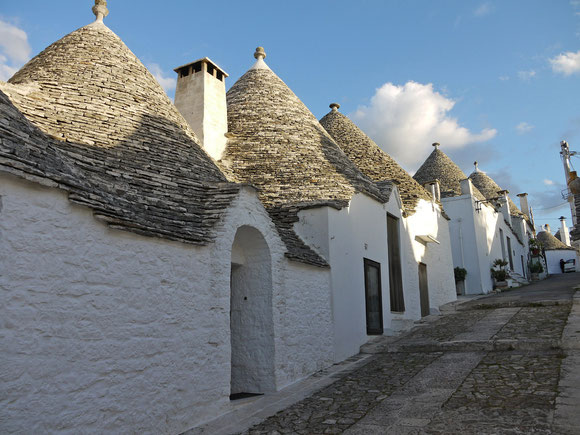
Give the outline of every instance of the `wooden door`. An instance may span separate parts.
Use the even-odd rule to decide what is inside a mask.
[[[428,288],[427,265],[423,263],[419,263],[419,283],[420,297],[421,315],[422,317],[426,316],[430,314],[429,295]]]
[[[367,334],[372,335],[379,335],[383,333],[382,299],[381,281],[380,264],[368,259],[364,259],[365,296],[366,308],[366,324]]]
[[[400,246],[399,227],[399,220],[395,217],[389,214],[387,216],[387,227],[389,267],[390,304],[391,311],[396,312],[404,312],[405,308],[403,292]]]

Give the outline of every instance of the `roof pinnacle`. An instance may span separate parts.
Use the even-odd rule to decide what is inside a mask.
[[[478,163],[479,162],[475,161],[474,164],[475,167],[474,172],[479,172]]]
[[[336,103],[332,103],[328,106],[332,109],[333,112],[339,111],[337,110],[340,108],[340,104]]]
[[[439,149],[440,143],[436,142],[432,144],[433,148],[434,146],[437,151],[438,147]]]
[[[92,10],[96,17],[96,22],[103,22],[103,18],[107,16],[109,12],[107,8],[107,1],[105,0],[95,0],[95,4],[92,9]]]
[[[259,46],[261,47],[257,47],[255,52],[254,55],[255,59],[259,60],[260,59],[265,59],[266,55],[266,54],[263,47]]]

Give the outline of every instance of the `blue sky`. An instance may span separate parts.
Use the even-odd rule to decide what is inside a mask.
[[[252,65],[255,46],[265,46],[267,62],[319,119],[328,111],[329,102],[339,102],[343,111],[410,172],[414,172],[432,150],[431,142],[441,142],[441,148],[469,175],[474,160],[518,201],[515,194],[528,191],[538,226],[545,223],[557,228],[559,215],[571,216],[559,193],[565,187],[558,142],[566,138],[572,149],[580,151],[580,0],[469,1],[465,0],[419,1],[271,1],[132,1],[110,0],[106,23],[154,73],[172,97],[173,68],[201,57],[209,56],[230,74],[229,87]],[[50,3],[41,0],[3,1],[0,7],[0,73],[9,78],[9,73],[54,41],[93,20],[91,0],[62,0]],[[580,158],[573,159],[580,171]]]

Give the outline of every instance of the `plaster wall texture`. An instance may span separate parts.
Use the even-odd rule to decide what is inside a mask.
[[[241,251],[243,258],[241,262],[232,263],[231,276],[231,303],[230,307],[231,319],[231,393],[249,392],[256,393],[275,391],[274,364],[274,337],[272,307],[272,280],[271,259],[269,249],[261,233],[253,227],[245,226],[239,228],[236,234],[232,250]]]
[[[564,259],[566,261],[570,259],[576,259],[576,271],[580,271],[579,258],[577,252],[572,250],[545,250],[546,255],[547,269],[549,274],[561,274],[562,272],[560,266],[560,259]]]
[[[307,243],[325,257],[331,266],[332,296],[332,309],[335,361],[340,361],[359,352],[360,346],[368,341],[369,337],[366,332],[366,317],[364,271],[364,257],[381,264],[381,276],[383,319],[384,327],[387,329],[390,315],[389,299],[386,221],[385,206],[364,194],[355,194],[347,207],[337,210],[328,206],[300,211],[299,215],[300,221],[295,224],[296,231]]]
[[[518,241],[518,237],[513,226],[508,226],[504,219],[499,219],[499,228],[503,229],[505,248],[506,250],[505,259],[508,263],[508,268],[521,275],[524,276],[525,272],[524,272],[528,259],[527,245],[524,245]],[[510,268],[509,261],[507,238],[509,236],[512,252],[513,268]],[[499,248],[499,252],[501,252],[501,241],[497,241]],[[524,267],[522,267],[521,257],[524,256]],[[496,257],[492,257],[492,261],[496,258],[500,258],[501,254]],[[512,221],[514,224],[515,218]],[[497,234],[498,238],[499,239],[499,234]]]
[[[206,72],[204,63],[202,71],[178,78],[175,95],[175,104],[178,109],[202,143],[204,148],[209,155],[217,161],[221,158],[227,142],[225,135],[227,131],[227,108],[226,101],[225,80],[220,80]]]
[[[383,205],[360,193],[353,197],[348,207],[338,210],[328,207],[304,210],[299,213],[300,221],[294,225],[297,233],[312,247],[325,257],[331,265],[332,287],[332,299],[335,345],[335,362],[359,352],[360,346],[367,342],[364,276],[364,257],[381,264],[383,326],[385,331],[402,329],[411,326],[413,321],[421,318],[418,267],[419,262],[427,263],[430,306],[435,309],[441,305],[456,299],[452,260],[450,252],[451,244],[447,220],[441,216],[440,208],[428,201],[420,200],[414,214],[406,219],[401,216],[401,204],[398,191],[395,187],[387,204]],[[386,216],[388,212],[399,219],[404,299],[406,308],[404,313],[393,313],[390,309],[389,271]],[[427,246],[415,240],[415,235],[433,235],[441,244],[431,243]]]
[[[289,262],[284,256],[285,248],[252,188],[243,188],[216,228],[218,235],[216,243],[205,247],[187,245],[110,229],[94,220],[91,210],[69,203],[63,191],[34,184],[0,173],[0,288],[0,332],[2,336],[0,418],[4,432],[77,432],[178,433],[209,420],[233,408],[228,398],[230,391],[230,290],[231,248],[238,227],[248,225],[260,231],[269,249],[272,267],[272,304],[275,388],[279,389],[333,362],[329,300],[330,274],[328,270]],[[319,328],[322,334],[311,334],[304,325]]]
[[[440,305],[456,300],[456,294],[453,270],[453,261],[451,253],[451,245],[448,221],[441,214],[439,206],[429,201],[421,199],[416,208],[416,212],[403,220],[407,235],[402,234],[402,237],[406,237],[406,263],[403,273],[406,278],[407,288],[405,292],[406,315],[413,319],[419,319],[421,315],[418,270],[418,262],[427,264],[427,270],[430,307],[432,311],[437,311]],[[416,236],[431,235],[441,243],[422,243],[416,240]]]
[[[442,199],[443,205],[446,211],[451,218],[450,227],[454,267],[463,267],[468,271],[465,282],[465,294],[474,294],[489,293],[493,288],[493,281],[489,271],[494,260],[503,257],[499,229],[503,231],[507,259],[507,246],[506,237],[510,237],[511,241],[514,271],[522,275],[527,264],[527,246],[519,243],[514,230],[507,225],[504,219],[504,215],[483,203],[480,211],[476,211],[473,196],[467,195],[463,195]],[[511,221],[515,225],[521,225],[520,219],[515,218]],[[524,269],[521,263],[521,256],[524,256]]]
[[[472,197],[468,195],[463,195],[456,197],[443,198],[444,209],[452,219],[449,223],[454,267],[461,267],[466,269],[465,294],[475,294],[488,293],[492,288],[491,280],[481,273],[483,264],[489,263],[487,246],[491,244],[487,239],[486,232],[480,224],[475,224],[481,217],[475,216]]]

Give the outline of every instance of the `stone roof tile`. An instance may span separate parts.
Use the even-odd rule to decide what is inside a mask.
[[[468,178],[462,170],[442,151],[437,146],[414,175],[413,178],[423,185],[434,180],[438,180],[440,184],[441,196],[443,198],[461,195],[461,189],[460,182]],[[485,200],[484,196],[474,184],[474,196],[479,200]]]
[[[487,199],[498,197],[498,192],[503,190],[495,181],[484,172],[478,169],[477,169],[471,173],[469,177],[472,181],[472,182]],[[510,214],[514,216],[523,217],[523,214],[516,205],[508,195],[508,201]]]
[[[213,161],[200,147],[194,133],[150,73],[116,35],[100,21],[73,32],[53,44],[29,62],[6,83],[0,85],[0,169],[20,176],[67,190],[72,201],[91,207],[95,215],[112,226],[142,234],[203,245],[214,239],[213,228],[239,191],[240,186],[229,182]]]
[[[320,206],[345,207],[356,192],[362,192],[383,203],[387,201],[391,190],[385,185],[378,186],[357,169],[308,109],[288,87],[264,62],[265,53],[257,49],[256,56],[257,62],[227,91],[228,123],[228,143],[220,164],[230,180],[249,183],[256,186],[261,200],[270,214],[288,250],[287,257],[324,267],[327,263],[306,245],[293,230],[293,223],[298,220],[298,212],[303,209]]]
[[[229,168],[238,180],[254,184],[259,187],[261,200],[268,208],[301,203],[328,201],[349,201],[356,191],[363,192],[383,202],[387,200],[376,185],[357,169],[308,109],[277,75],[267,67],[261,58],[259,66],[251,68],[227,91],[229,141],[221,163]]]
[[[574,248],[568,246],[559,240],[553,235],[545,231],[541,231],[537,233],[537,239],[542,243],[545,250],[574,250]]]
[[[321,125],[325,128],[348,157],[355,163],[359,170],[376,182],[388,180],[394,180],[397,184],[405,210],[409,214],[413,214],[420,198],[429,201],[432,199],[430,193],[406,172],[392,157],[379,148],[377,144],[373,141],[346,116],[334,108],[320,120]]]

